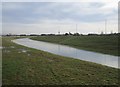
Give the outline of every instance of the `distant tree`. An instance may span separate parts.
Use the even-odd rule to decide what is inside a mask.
[[[70,31],[69,34],[69,35],[73,35]]]
[[[67,33],[65,33],[65,36],[70,35]]]
[[[79,36],[81,34],[77,33],[72,34],[75,36]]]
[[[41,36],[48,36],[45,34],[41,34]]]
[[[55,36],[55,34],[48,34],[48,36]]]
[[[20,36],[28,36],[25,34],[20,34]]]
[[[99,34],[88,34],[88,36],[97,36]]]

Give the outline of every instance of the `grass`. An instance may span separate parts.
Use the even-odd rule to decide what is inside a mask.
[[[120,56],[120,54],[118,54],[118,36],[40,36],[36,37],[32,37],[31,39],[41,41],[43,41],[55,43],[67,45],[77,48],[86,50],[98,52],[112,55],[119,56]]]
[[[2,62],[2,72],[3,70],[2,77],[2,84],[5,85],[118,85],[118,69],[113,68],[89,62],[87,62],[76,59],[65,57],[60,56],[56,55],[46,52],[18,45],[10,41],[16,38],[14,37],[4,37],[2,38],[3,44],[2,43],[3,47],[2,53],[3,55]],[[25,52],[21,50],[26,50],[26,52]]]

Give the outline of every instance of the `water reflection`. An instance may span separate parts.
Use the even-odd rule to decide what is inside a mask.
[[[32,40],[27,38],[22,38],[24,39],[17,39],[12,41],[18,44],[33,48],[45,51],[56,54],[64,56],[71,57],[83,60],[97,63],[108,66],[118,68],[118,58],[117,56],[113,56],[99,53],[93,52],[82,50],[67,46],[63,45],[56,44],[45,42]]]

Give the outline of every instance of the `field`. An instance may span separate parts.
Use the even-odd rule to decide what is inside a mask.
[[[2,44],[3,48],[2,51],[3,56],[2,59],[2,81],[3,85],[118,85],[118,69],[112,68],[98,64],[83,61],[76,59],[65,57],[60,56],[49,53],[42,51],[34,49],[29,48],[15,44],[16,43],[14,43],[10,41],[16,38],[14,37],[3,37],[2,39],[3,43]],[[43,38],[48,38],[48,37],[41,37],[37,39],[42,40],[40,39],[46,40]],[[65,42],[72,43],[71,39],[67,41],[64,41],[65,44]],[[54,39],[52,40],[52,37],[49,37],[50,40],[52,41],[56,40]],[[78,38],[79,40],[79,37],[73,37],[76,39]],[[59,37],[55,37],[53,38],[57,38]],[[63,40],[63,38],[60,39]]]
[[[86,50],[98,52],[112,55],[119,56],[120,56],[120,54],[118,54],[118,36],[40,36],[36,37],[32,37],[31,39],[41,41],[43,41],[55,43],[67,45],[77,48]]]

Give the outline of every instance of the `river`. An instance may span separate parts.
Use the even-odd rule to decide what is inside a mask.
[[[28,47],[33,48],[40,50],[46,51],[51,53],[63,56],[75,58],[86,61],[88,61],[104,65],[111,67],[118,68],[118,63],[119,59],[118,61],[118,56],[114,56],[100,53],[88,51],[83,50],[74,48],[69,46],[57,44],[47,42],[39,41],[32,40],[28,38],[23,38],[21,39],[17,39],[13,40],[13,42],[18,44],[21,45]]]

